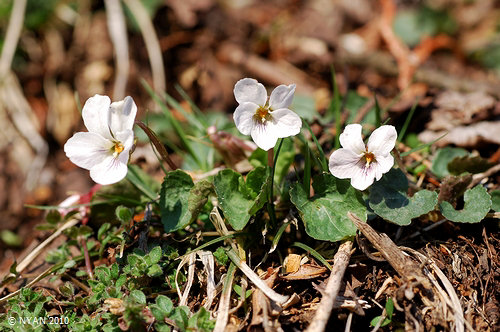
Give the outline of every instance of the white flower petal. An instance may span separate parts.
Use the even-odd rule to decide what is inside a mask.
[[[341,133],[339,139],[343,148],[351,150],[355,153],[358,154],[365,152],[366,148],[361,135],[362,130],[362,126],[359,124],[351,124],[346,126],[342,134]]]
[[[287,108],[291,105],[295,90],[296,86],[295,84],[287,85],[280,85],[273,90],[270,96],[269,105],[272,110],[275,110],[283,108]]]
[[[332,174],[336,177],[342,179],[348,178],[352,178],[360,175],[362,171],[364,165],[361,160],[362,155],[358,155],[349,149],[341,148],[332,153],[329,159],[329,169]]]
[[[90,175],[93,180],[97,183],[104,185],[112,184],[118,182],[123,179],[126,175],[128,170],[127,164],[128,158],[128,153],[121,153],[118,158],[114,158],[111,154],[105,159],[101,162],[90,169]]]
[[[289,109],[283,108],[284,109],[279,109],[270,113],[272,117],[272,126],[268,129],[273,131],[274,135],[279,138],[283,138],[297,135],[300,131],[302,126],[302,122],[300,117],[295,113]]]
[[[376,169],[375,165],[371,164],[369,168],[363,168],[363,170],[357,175],[352,177],[351,180],[351,185],[355,188],[359,190],[364,190],[368,188],[369,186],[373,184],[376,171]]]
[[[278,138],[275,133],[273,123],[269,122],[263,124],[256,122],[251,131],[251,135],[253,140],[257,146],[266,151],[267,151],[275,146]]]
[[[397,133],[395,127],[391,125],[383,125],[375,130],[371,135],[368,141],[368,151],[374,153],[376,158],[380,155],[385,155],[389,154],[394,147],[396,142],[397,137]]]
[[[386,173],[393,167],[394,163],[394,159],[392,155],[388,154],[387,156],[383,156],[381,155],[377,156],[375,163],[376,169],[376,179],[378,182],[382,176],[382,175]]]
[[[97,164],[103,161],[108,156],[112,153],[110,151],[113,146],[113,142],[93,132],[79,132],[69,139],[64,146],[64,150],[68,158],[76,165],[85,169],[90,169]]]
[[[240,104],[247,102],[252,102],[263,107],[266,103],[267,99],[267,93],[265,87],[255,79],[245,78],[238,81],[235,85],[234,89],[234,93],[236,101]]]
[[[111,103],[109,110],[109,126],[113,134],[125,130],[132,130],[137,112],[137,107],[132,97],[128,96],[124,100],[116,102]]]
[[[112,137],[110,133],[109,124],[109,113],[110,101],[109,97],[96,94],[96,95],[88,99],[85,104],[82,111],[82,115],[85,125],[89,132],[93,132],[98,134],[105,138],[111,139]]]
[[[253,116],[255,115],[256,111],[259,107],[258,105],[252,102],[244,102],[237,107],[233,115],[234,122],[239,131],[244,135],[250,135],[252,129],[254,125],[254,121]]]

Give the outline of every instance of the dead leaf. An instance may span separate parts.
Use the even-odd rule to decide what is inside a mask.
[[[122,299],[116,298],[108,298],[104,300],[105,309],[110,311],[111,313],[115,315],[120,316],[124,313],[125,307]]]
[[[298,271],[300,267],[301,257],[300,255],[294,254],[289,254],[285,259],[284,263],[285,267],[285,272],[288,273],[293,273]]]
[[[282,275],[280,275],[280,278],[286,280],[303,280],[316,278],[322,275],[328,271],[327,267],[322,267],[317,265],[309,264],[302,264],[298,270],[294,272]]]
[[[450,129],[449,132],[442,130],[438,131],[426,130],[418,135],[419,140],[425,143],[431,142],[437,139],[447,133],[447,135],[436,142],[435,145],[439,147],[445,146],[449,144],[454,144],[463,147],[475,147],[479,143],[483,142],[488,143],[500,144],[500,121],[485,121],[465,126],[460,126]]]

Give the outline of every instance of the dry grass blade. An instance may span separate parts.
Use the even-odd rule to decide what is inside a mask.
[[[28,255],[17,265],[16,270],[20,274],[40,253],[44,248],[61,234],[64,230],[76,225],[81,221],[76,217],[71,219],[64,224],[58,229],[55,232],[39,245]]]
[[[236,266],[233,264],[230,265],[224,286],[224,288],[219,301],[219,305],[217,313],[217,317],[215,325],[213,332],[224,332],[226,328],[229,314],[230,303],[230,299],[233,281],[236,270]]]
[[[329,318],[341,286],[342,279],[349,262],[351,255],[352,241],[345,241],[339,248],[334,258],[334,263],[332,271],[325,289],[319,306],[312,322],[306,330],[308,332],[321,332],[325,330]]]
[[[209,310],[217,293],[215,279],[215,263],[213,254],[209,251],[198,251],[197,254],[199,258],[203,263],[204,269],[207,275],[207,297],[204,306],[207,310]]]
[[[24,16],[27,0],[18,0],[14,2],[12,11],[3,45],[2,52],[0,59],[0,79],[7,75],[10,69],[11,65],[17,46],[23,25],[24,21]]]
[[[129,53],[127,33],[124,14],[119,0],[105,0],[106,11],[108,27],[112,43],[115,50],[116,65],[116,69],[113,95],[113,99],[120,100],[125,97],[125,91],[128,79],[129,69]]]
[[[181,261],[176,271],[175,280],[176,288],[178,295],[180,299],[179,306],[187,305],[188,296],[194,280],[195,270],[195,264],[196,252],[186,255]],[[182,293],[178,284],[178,275],[180,271],[185,264],[189,264],[188,267],[188,273],[186,285],[183,293]]]
[[[138,24],[142,34],[150,60],[151,69],[152,73],[155,91],[163,93],[166,89],[165,67],[164,67],[162,54],[158,38],[151,20],[148,13],[141,2],[137,0],[124,0],[124,1],[134,16]]]

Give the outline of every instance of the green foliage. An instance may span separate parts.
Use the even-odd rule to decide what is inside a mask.
[[[492,205],[492,201],[490,196],[485,188],[481,186],[477,186],[467,190],[464,195],[464,202],[465,202],[463,210],[459,211],[455,210],[449,202],[444,201],[439,204],[440,210],[444,217],[454,222],[469,223],[479,223],[486,215],[489,212]]]
[[[446,148],[439,149],[433,159],[432,164],[431,170],[434,174],[440,178],[450,175],[448,168],[448,164],[457,157],[462,157],[467,155],[468,153],[466,150],[459,148],[444,147]]]
[[[351,211],[364,221],[367,217],[366,208],[360,192],[351,187],[348,180],[343,180],[337,179],[327,172],[314,177],[313,186],[315,194],[313,198],[309,199],[308,194],[304,190],[303,186],[297,183],[293,186],[290,192],[290,196],[292,203],[296,206],[305,225],[305,229],[309,236],[319,240],[338,241],[355,235],[357,229],[347,216],[347,212]]]
[[[385,306],[386,316],[382,322],[382,323],[378,326],[383,327],[390,324],[392,322],[392,318],[394,311],[394,304],[392,298],[388,298]],[[376,326],[382,318],[382,316],[378,316],[373,319],[370,323],[371,326]]]
[[[287,139],[283,139],[283,143],[277,160],[274,175],[274,183],[281,184],[286,175],[288,174],[290,167],[294,160],[295,156],[295,148],[293,143],[293,139],[285,138]],[[256,149],[249,158],[250,163],[256,168],[261,167],[266,167],[268,161],[267,151],[260,149]]]
[[[245,182],[242,175],[230,169],[226,169],[219,172],[214,179],[214,187],[221,207],[228,222],[235,230],[239,230],[243,229],[254,214],[264,206],[268,197],[269,183],[270,174],[268,168],[259,167],[249,173]]]
[[[492,201],[492,205],[491,207],[494,211],[499,212],[500,212],[500,190],[494,190],[490,193]]]
[[[372,185],[369,198],[369,206],[376,214],[385,219],[401,226],[410,224],[412,219],[434,210],[437,203],[438,194],[432,191],[424,190],[419,191],[412,197],[408,197],[407,193],[408,189],[408,180],[401,170],[397,169],[393,169]]]
[[[0,232],[0,240],[6,245],[12,247],[18,247],[22,245],[23,241],[21,237],[15,233],[9,230],[3,230],[1,231]]]
[[[213,252],[213,254],[218,264],[225,266],[227,263],[229,259],[226,253],[226,250],[222,247],[218,247],[216,251]]]
[[[163,181],[160,196],[160,206],[162,214],[162,222],[166,232],[171,232],[176,231],[185,227],[195,220],[208,199],[209,195],[213,189],[212,185],[206,181],[200,181],[195,185],[188,174],[180,170],[168,172]]]
[[[316,103],[315,99],[311,96],[303,95],[299,94],[295,94],[290,108],[296,113],[303,119],[311,123],[315,118],[319,116],[318,112],[317,112],[315,103]]]
[[[124,266],[123,271],[128,274],[137,278],[134,280],[129,280],[129,287],[134,288],[147,277],[158,277],[162,275],[162,267],[158,264],[163,255],[162,247],[155,247],[147,254],[146,254],[139,250],[135,250],[135,252],[128,255],[126,259],[128,264]]]

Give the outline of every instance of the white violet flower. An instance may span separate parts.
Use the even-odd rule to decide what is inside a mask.
[[[350,178],[352,186],[359,190],[366,190],[375,180],[379,181],[383,174],[388,172],[394,164],[394,158],[390,153],[395,146],[397,134],[394,126],[388,125],[384,125],[376,129],[371,135],[366,146],[363,141],[361,132],[363,127],[359,124],[351,124],[346,126],[345,130],[340,136],[340,142],[343,147],[333,152],[329,160],[329,168],[331,173],[336,177],[341,179]]]
[[[288,108],[292,101],[295,90],[295,84],[287,85],[280,85],[273,90],[268,100],[267,92],[264,86],[255,79],[245,78],[240,80],[235,84],[234,91],[235,98],[239,105],[236,109],[233,116],[235,124],[239,131],[245,135],[250,135],[257,146],[266,151],[274,147],[278,139],[297,135],[300,131],[302,124],[300,117]]]
[[[137,111],[137,106],[131,97],[127,96],[124,100],[111,103],[109,96],[96,95],[87,100],[82,111],[83,120],[88,132],[78,132],[65,143],[64,150],[68,158],[76,165],[90,171],[91,178],[97,183],[104,185],[115,183],[123,179],[126,175],[128,170],[127,165],[130,151],[134,143],[134,136],[133,127]]]

